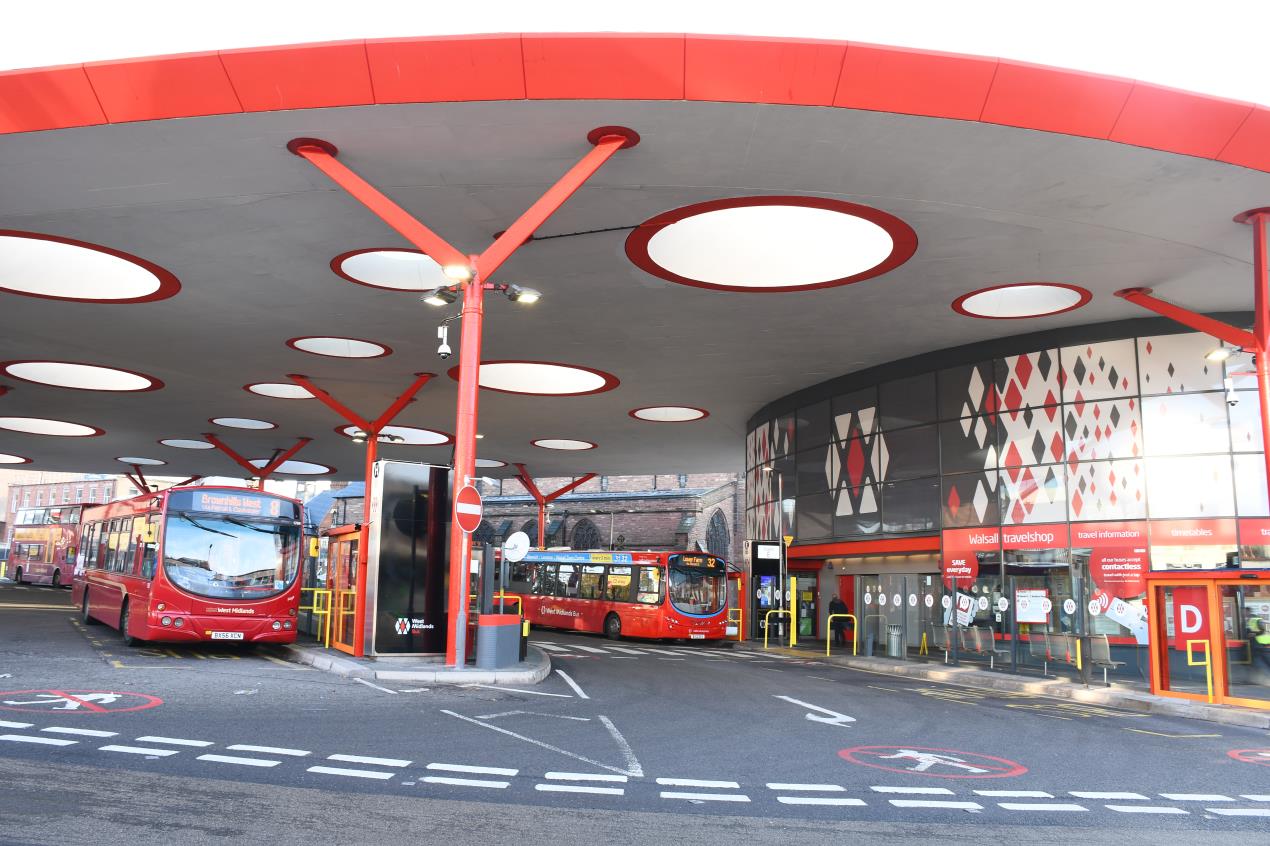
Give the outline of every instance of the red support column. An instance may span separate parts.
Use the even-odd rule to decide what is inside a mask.
[[[139,492],[148,494],[153,492],[138,464],[131,465],[135,474],[127,473],[124,475],[137,486]]]
[[[294,446],[284,452],[275,451],[275,455],[264,467],[258,468],[243,457],[224,442],[215,433],[204,433],[205,439],[219,450],[227,455],[252,476],[259,478],[258,489],[263,489],[265,479],[275,471],[284,462],[290,458],[313,439],[305,437],[299,438]]]
[[[538,537],[537,544],[539,548],[545,547],[546,515],[546,505],[594,478],[598,474],[590,473],[578,478],[550,494],[544,495],[540,490],[522,463],[513,464],[518,470],[518,478],[534,498],[538,506]]]

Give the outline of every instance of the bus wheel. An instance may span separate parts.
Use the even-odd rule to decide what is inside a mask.
[[[60,570],[55,570],[53,574],[51,582],[51,587],[56,588],[60,588],[62,585],[60,579]]]
[[[614,640],[621,640],[621,621],[619,617],[616,613],[611,613],[605,618],[604,631],[607,638]]]
[[[17,584],[23,584],[23,568],[19,566],[15,569],[14,576],[14,582]]]
[[[120,627],[123,645],[127,647],[134,647],[139,643],[139,639],[129,634],[130,604],[126,600],[121,610]]]
[[[85,588],[82,601],[81,618],[82,622],[86,625],[99,625],[98,621],[90,615],[89,606],[89,596],[88,589]]]

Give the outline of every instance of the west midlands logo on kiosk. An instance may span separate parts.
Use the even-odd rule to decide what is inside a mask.
[[[432,629],[435,627],[425,622],[423,618],[413,618],[401,617],[396,619],[394,628],[397,634],[404,636],[414,631],[415,632]]]

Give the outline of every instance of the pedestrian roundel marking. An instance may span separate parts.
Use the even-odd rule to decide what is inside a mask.
[[[1229,751],[1228,756],[1238,761],[1265,766],[1270,766],[1270,748],[1237,749]]]
[[[0,710],[51,713],[116,713],[150,709],[163,704],[163,700],[153,695],[131,692],[82,690],[37,689],[33,690],[0,691]]]
[[[840,750],[839,756],[851,763],[898,773],[913,774],[937,778],[966,779],[1014,778],[1027,772],[1027,768],[1016,762],[994,756],[949,749],[914,746],[858,746]]]

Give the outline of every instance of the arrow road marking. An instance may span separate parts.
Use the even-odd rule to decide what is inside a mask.
[[[774,697],[828,716],[820,716],[816,714],[809,713],[804,716],[808,720],[831,725],[844,726],[849,723],[856,722],[855,718],[783,695],[776,695]]]

